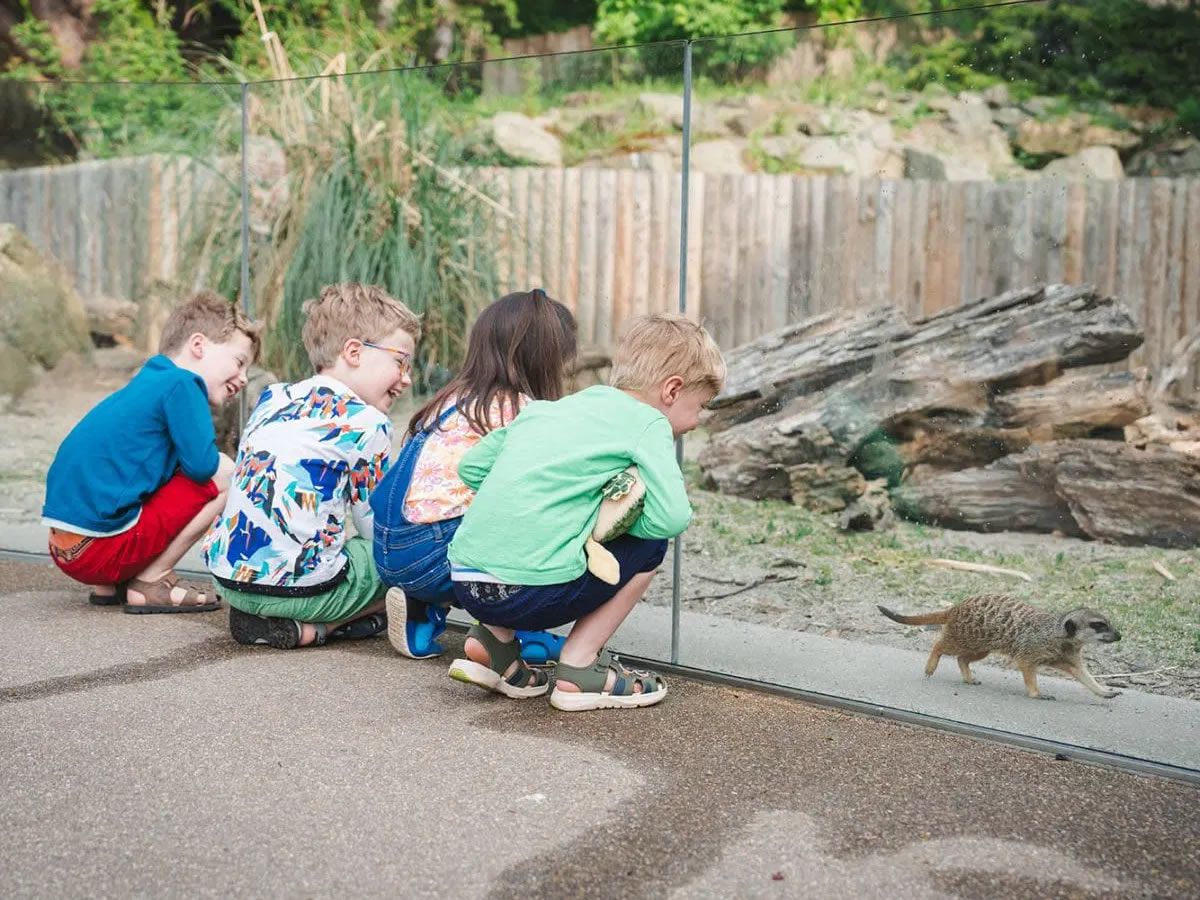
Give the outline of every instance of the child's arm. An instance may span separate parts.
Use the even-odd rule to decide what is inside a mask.
[[[212,416],[206,397],[191,383],[180,383],[165,394],[163,406],[168,433],[179,459],[179,468],[186,477],[199,484],[204,484],[211,480],[218,470],[219,456]]]
[[[390,424],[382,424],[377,427],[356,459],[352,460],[349,474],[350,514],[358,534],[369,542],[373,540],[373,512],[370,505],[371,495],[385,474],[390,463],[391,449]]]
[[[645,487],[645,500],[642,514],[629,529],[631,536],[647,539],[667,539],[675,537],[686,529],[693,515],[683,477],[675,456],[674,441],[669,423],[664,418],[655,420],[646,430],[633,453],[633,461],[638,467],[639,475]]]
[[[493,465],[505,441],[507,428],[499,428],[491,431],[466,453],[460,461],[458,468],[459,478],[473,491],[477,491]]]

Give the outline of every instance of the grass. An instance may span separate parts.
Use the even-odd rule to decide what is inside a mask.
[[[770,586],[771,598],[792,611],[780,618],[802,624],[805,611],[815,611],[844,630],[887,634],[873,606],[878,602],[904,610],[936,609],[978,593],[1003,592],[1054,612],[1087,605],[1104,611],[1124,634],[1122,643],[1102,653],[1132,667],[1200,669],[1200,562],[1194,554],[1151,547],[1124,547],[1035,535],[984,535],[951,531],[902,521],[882,532],[844,533],[836,529],[835,516],[820,515],[780,501],[754,501],[701,490],[698,468],[688,464],[686,472],[696,515],[685,539],[685,578],[691,567],[731,567],[747,582],[787,564],[804,573],[797,581]],[[929,560],[939,557],[994,565],[1029,573],[1033,581],[940,569],[929,565]],[[755,619],[746,596],[713,612]],[[1178,579],[1171,583],[1153,569],[1157,561]]]

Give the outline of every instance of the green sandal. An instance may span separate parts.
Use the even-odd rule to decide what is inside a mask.
[[[618,658],[605,648],[601,650],[595,662],[589,667],[572,667],[559,662],[555,672],[556,680],[569,681],[581,689],[577,692],[563,691],[556,686],[550,698],[551,705],[563,711],[583,711],[608,708],[633,708],[653,705],[661,701],[667,694],[667,684],[658,674],[650,671],[629,669],[620,662]],[[616,676],[611,690],[604,690],[610,669]],[[640,686],[641,692],[635,691]]]
[[[519,642],[515,640],[505,643],[496,638],[490,630],[477,623],[471,626],[467,633],[467,638],[473,638],[480,642],[488,653],[490,665],[483,665],[468,659],[455,659],[448,672],[450,678],[516,699],[522,699],[543,696],[549,689],[549,675],[544,671],[532,669],[521,659]],[[518,667],[506,678],[503,674],[515,661]]]

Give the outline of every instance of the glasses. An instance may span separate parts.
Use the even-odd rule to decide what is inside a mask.
[[[411,355],[407,352],[399,349],[386,346],[363,340],[362,345],[383,351],[393,355],[395,363],[402,374],[408,373],[411,369]]]

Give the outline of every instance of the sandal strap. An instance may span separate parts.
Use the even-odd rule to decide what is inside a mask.
[[[520,651],[519,642],[515,640],[505,643],[499,640],[491,631],[481,624],[477,623],[468,628],[467,637],[476,639],[485,649],[489,658],[489,668],[498,673],[503,674],[515,660],[519,659]]]
[[[183,587],[184,596],[177,601],[171,594],[178,583],[178,575],[173,570],[153,581],[147,581],[140,579],[131,579],[126,587],[142,594],[146,599],[146,606],[171,607],[189,607],[206,605],[209,601],[204,593],[191,587]],[[201,600],[202,595],[206,598]]]
[[[611,690],[606,691],[613,696],[631,696],[639,685],[644,694],[658,690],[664,682],[657,673],[647,670],[636,670],[628,668],[608,648],[603,648],[591,666],[585,667],[574,667],[558,662],[555,677],[573,683],[584,693],[604,693],[610,670],[615,676]]]

